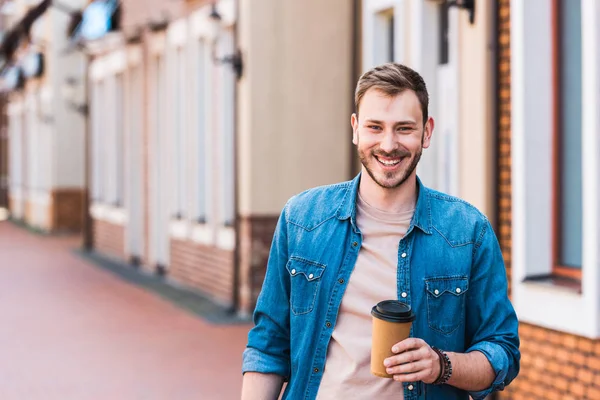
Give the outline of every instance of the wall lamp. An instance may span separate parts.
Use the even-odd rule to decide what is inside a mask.
[[[474,23],[475,13],[475,0],[429,0],[436,2],[441,5],[444,5],[449,8],[452,7],[458,7],[456,8],[467,10],[469,14],[469,21],[472,25]]]
[[[217,10],[216,5],[213,1],[211,12],[209,16],[212,25],[211,28],[213,33],[212,54],[213,62],[217,65],[226,64],[230,64],[238,80],[241,78],[243,70],[242,54],[239,48],[234,50],[233,54],[227,55],[220,57],[217,54],[217,45],[222,26],[221,24],[222,18]]]

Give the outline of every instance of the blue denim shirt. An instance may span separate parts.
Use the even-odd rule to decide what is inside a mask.
[[[493,384],[486,390],[468,393],[448,385],[435,386],[416,382],[403,384],[405,400],[430,399],[482,399],[493,391],[501,390],[517,376],[520,366],[520,359],[517,317],[507,295],[507,277],[499,245],[489,220],[472,206],[461,200],[426,188],[417,178],[419,191],[415,213],[405,237],[399,242],[397,277],[397,299],[411,305],[417,315],[410,336],[421,338],[431,345],[449,351],[462,353],[480,351],[488,358],[496,374]],[[362,240],[356,221],[356,201],[360,175],[351,181],[309,190],[290,199],[282,211],[273,240],[264,283],[254,313],[254,326],[249,333],[247,347],[243,356],[243,372],[250,371],[277,374],[288,380],[283,399],[315,399],[325,365],[328,345],[333,331],[344,292],[355,264]]]

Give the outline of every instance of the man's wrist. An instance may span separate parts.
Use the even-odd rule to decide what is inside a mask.
[[[447,354],[443,351],[431,345],[432,350],[434,350],[438,356],[440,361],[440,373],[438,377],[432,384],[435,385],[441,385],[447,383],[452,375],[452,364]]]

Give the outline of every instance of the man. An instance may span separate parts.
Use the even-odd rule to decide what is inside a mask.
[[[510,383],[518,375],[520,359],[517,317],[507,295],[507,279],[500,248],[491,226],[485,216],[464,201],[426,188],[417,177],[416,170],[423,149],[430,146],[434,122],[428,115],[428,95],[425,83],[418,73],[402,65],[390,63],[375,68],[361,76],[356,89],[356,114],[352,115],[353,140],[362,164],[362,172],[352,181],[309,190],[290,199],[283,209],[274,237],[263,287],[254,314],[255,327],[250,331],[243,362],[243,400],[278,399],[284,380],[287,384],[283,399],[469,399],[480,399]],[[381,300],[396,299],[411,306],[416,315],[409,338],[393,345],[393,354],[383,362],[393,379],[380,378],[370,374],[371,308]]]

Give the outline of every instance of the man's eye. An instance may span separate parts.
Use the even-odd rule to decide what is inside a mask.
[[[374,130],[380,130],[381,128],[379,126],[371,125],[367,127]]]

